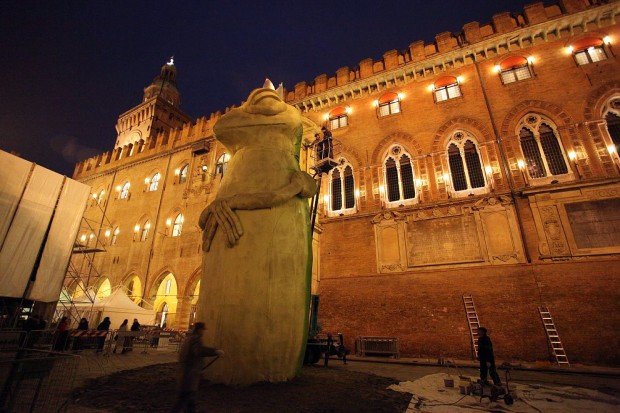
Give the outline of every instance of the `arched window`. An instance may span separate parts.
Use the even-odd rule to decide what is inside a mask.
[[[461,92],[459,83],[456,77],[450,76],[444,76],[435,81],[433,85],[433,89],[435,101],[437,102],[455,98],[461,96]]]
[[[552,175],[562,175],[568,173],[568,169],[566,159],[554,125],[550,120],[537,114],[527,114],[518,125],[518,131],[521,148],[524,158],[528,175],[531,179],[543,178]]]
[[[606,127],[610,138],[614,145],[616,149],[616,153],[620,153],[620,97],[614,95],[607,103],[603,108],[602,112],[602,116],[606,121]]]
[[[334,212],[344,213],[349,212],[353,212],[355,208],[355,190],[353,172],[351,165],[342,157],[339,161],[339,165],[333,168],[330,172],[330,193],[331,197],[330,210]]]
[[[580,66],[608,59],[604,47],[604,41],[599,38],[590,38],[585,38],[572,43],[569,47],[569,49],[572,53],[576,63]]]
[[[149,220],[146,220],[143,224],[142,226],[138,225],[136,225],[135,231],[140,233],[140,237],[139,238],[140,242],[143,242],[147,240],[149,233],[151,225]]]
[[[97,204],[101,204],[104,198],[105,192],[105,190],[103,189],[101,189],[98,194],[97,197],[97,201],[96,199]]]
[[[111,238],[110,245],[116,245],[117,241],[117,238],[120,231],[118,226],[114,228],[111,234]]]
[[[532,74],[528,60],[521,56],[512,56],[505,59],[496,67],[500,75],[503,84],[507,84],[527,79],[532,78]]]
[[[119,198],[122,199],[128,199],[129,195],[130,182],[128,181],[121,186]]]
[[[485,188],[486,183],[483,171],[483,167],[475,138],[465,131],[457,130],[452,135],[447,147],[448,159],[452,188],[454,192],[464,191],[468,194],[481,191],[473,191],[478,188]]]
[[[338,107],[329,112],[328,118],[330,126],[329,129],[332,130],[348,126],[348,117],[347,110],[343,107]]]
[[[223,153],[217,160],[215,173],[223,176],[225,172],[227,165],[228,162],[231,156],[226,153]]]
[[[167,321],[169,310],[169,308],[166,302],[163,302],[161,306],[160,305],[160,310],[158,315],[160,320],[160,322],[158,323],[161,328],[165,328],[167,325]]]
[[[150,183],[148,189],[149,192],[157,191],[159,182],[161,177],[160,173],[158,172],[154,174],[150,180]]]
[[[381,96],[376,102],[378,109],[378,116],[383,117],[399,113],[401,112],[400,99],[399,95],[393,92],[389,92]]]
[[[182,213],[179,213],[175,218],[173,224],[172,233],[172,237],[176,237],[181,235],[182,231],[183,221],[184,223],[184,217]]]
[[[391,147],[384,164],[385,172],[385,178],[388,202],[396,202],[407,201],[412,202],[416,198],[416,194],[412,162],[410,155],[406,153],[400,145],[395,145]]]
[[[183,183],[187,180],[189,164],[185,164],[180,170],[179,175],[179,183]]]

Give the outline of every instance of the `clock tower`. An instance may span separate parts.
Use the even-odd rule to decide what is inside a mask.
[[[172,129],[181,129],[184,124],[194,122],[193,118],[180,110],[180,95],[176,83],[176,68],[173,57],[167,63],[162,66],[160,74],[145,88],[142,103],[119,116],[116,126],[117,133],[116,148],[135,143],[141,140],[146,141],[160,133]]]

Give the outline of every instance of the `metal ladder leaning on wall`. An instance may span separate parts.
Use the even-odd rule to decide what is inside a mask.
[[[550,347],[558,365],[570,367],[569,362],[558,333],[550,313],[546,306],[540,306],[538,308],[548,340]]]
[[[473,296],[470,294],[468,295],[463,295],[462,297],[465,309],[468,324],[472,343],[473,354],[473,358],[477,360],[478,354],[478,329],[480,325],[478,317],[473,300]]]

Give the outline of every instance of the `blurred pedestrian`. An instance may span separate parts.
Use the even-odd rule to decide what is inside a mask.
[[[169,412],[173,413],[185,411],[190,412],[194,412],[196,407],[196,394],[198,390],[202,371],[206,366],[203,358],[216,356],[220,357],[224,355],[223,351],[215,348],[207,347],[202,344],[202,338],[203,334],[206,329],[205,323],[200,322],[196,322],[191,333],[184,340],[179,351],[180,373],[176,403]]]
[[[100,331],[109,331],[109,328],[111,324],[110,318],[109,317],[105,317],[103,321],[98,325],[97,330]],[[97,349],[97,353],[102,351],[105,344],[105,340],[107,335],[102,335],[104,336],[98,337]]]
[[[128,338],[126,332],[127,334],[128,328],[128,319],[125,319],[119,327],[116,335],[114,339],[115,339],[116,343],[114,348],[113,353],[116,353],[120,342],[121,345],[121,354],[125,354],[125,340]]]

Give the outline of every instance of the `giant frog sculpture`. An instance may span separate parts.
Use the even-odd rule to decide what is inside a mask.
[[[261,381],[280,382],[295,377],[301,366],[307,329],[311,258],[308,204],[307,199],[316,193],[316,182],[307,173],[300,171],[298,160],[302,129],[301,117],[297,109],[283,102],[277,93],[269,87],[253,90],[243,105],[228,112],[214,126],[214,134],[231,156],[216,199],[201,213],[199,224],[203,232],[203,261],[198,319],[206,323],[204,343],[223,349],[227,355],[206,369],[204,374],[211,382],[229,384],[248,384]]]

